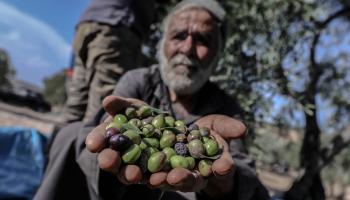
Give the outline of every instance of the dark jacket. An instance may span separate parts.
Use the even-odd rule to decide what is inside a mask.
[[[149,32],[149,28],[151,24],[154,19],[155,11],[155,5],[154,0],[92,0],[86,10],[81,17],[79,23],[86,22],[97,22],[114,26],[123,25],[133,29],[137,32],[140,36],[145,35]]]

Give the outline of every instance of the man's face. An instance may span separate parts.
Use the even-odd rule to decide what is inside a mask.
[[[191,7],[175,14],[170,20],[163,39],[162,38],[160,49],[160,56],[161,74],[164,81],[167,85],[177,93],[181,95],[185,95],[192,94],[200,89],[208,79],[217,63],[219,52],[219,30],[215,21],[207,11],[199,8]]]

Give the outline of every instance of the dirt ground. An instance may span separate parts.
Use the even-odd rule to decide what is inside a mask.
[[[0,101],[0,127],[19,127],[34,128],[43,134],[47,136],[51,136],[55,128],[60,122],[60,118],[58,114],[50,113],[42,113],[36,112],[28,108],[7,104]]]

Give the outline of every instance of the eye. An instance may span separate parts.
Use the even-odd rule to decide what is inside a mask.
[[[179,32],[181,33],[177,33],[173,38],[177,40],[185,40],[186,39],[188,35],[187,32]]]
[[[205,35],[199,34],[195,34],[194,37],[194,39],[196,43],[208,46],[209,44],[210,38]]]

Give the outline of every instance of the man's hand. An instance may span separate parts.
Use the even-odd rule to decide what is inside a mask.
[[[224,195],[231,192],[233,188],[233,177],[235,170],[235,165],[231,155],[229,151],[229,147],[228,145],[231,139],[235,139],[240,138],[244,136],[246,132],[246,126],[241,122],[232,118],[222,115],[213,114],[201,118],[195,122],[199,127],[206,127],[210,129],[212,134],[223,148],[223,153],[221,157],[213,162],[212,168],[214,176],[209,179],[206,187],[201,191],[203,191],[212,197],[220,198],[220,195]]]
[[[98,165],[104,170],[114,173],[122,183],[127,184],[125,185],[138,183],[142,180],[146,180],[147,184],[152,188],[160,188],[166,190],[179,190],[184,192],[195,191],[197,192],[202,190],[210,195],[214,193],[206,188],[207,182],[198,172],[194,172],[183,168],[175,168],[168,172],[160,172],[154,173],[149,177],[143,177],[141,170],[137,165],[127,165],[120,169],[121,160],[120,153],[106,147],[105,140],[105,128],[114,115],[131,105],[141,105],[146,103],[135,99],[127,99],[115,96],[110,96],[104,99],[103,103],[104,109],[111,115],[105,122],[98,126],[90,132],[86,139],[86,145],[88,150],[95,153],[98,153]],[[223,149],[223,153],[221,157],[213,163],[213,168],[214,176],[208,180],[208,184],[215,184],[224,181],[224,185],[228,183],[226,181],[232,181],[232,177],[234,172],[234,163],[230,154],[229,151],[228,145],[225,140],[234,138],[238,138],[244,135],[245,127],[242,123],[231,118],[220,115],[212,115],[202,118],[195,123],[201,127],[204,126],[210,128],[213,135]],[[229,192],[232,187],[230,187],[219,191],[225,192]],[[219,124],[224,124],[223,126],[219,126]]]

